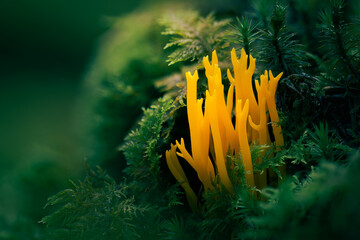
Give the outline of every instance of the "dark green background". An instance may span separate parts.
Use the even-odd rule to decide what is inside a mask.
[[[103,0],[31,0],[3,0],[0,4],[0,217],[10,221],[16,220],[20,213],[35,219],[40,220],[44,213],[40,211],[44,205],[47,197],[70,185],[68,179],[77,179],[84,173],[83,159],[87,156],[82,147],[81,123],[77,123],[78,99],[82,91],[82,81],[97,45],[97,40],[110,26],[106,17],[114,17],[131,11],[140,5],[142,1],[138,0],[129,1]]]

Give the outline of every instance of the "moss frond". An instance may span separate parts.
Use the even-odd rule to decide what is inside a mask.
[[[205,17],[201,17],[198,12],[188,10],[186,11],[169,14],[163,17],[160,22],[165,28],[164,32],[161,34],[172,36],[171,40],[163,49],[167,49],[174,46],[178,47],[169,55],[167,62],[171,65],[183,61],[199,61],[203,56],[210,55],[213,50],[220,50],[226,46],[226,42],[224,40],[228,32],[223,30],[227,28],[230,21],[228,19],[217,21],[212,13]]]

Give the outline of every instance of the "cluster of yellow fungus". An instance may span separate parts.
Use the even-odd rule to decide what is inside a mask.
[[[257,100],[254,94],[252,83],[252,78],[255,68],[255,60],[252,56],[248,56],[242,48],[240,60],[236,55],[235,49],[232,49],[231,54],[234,76],[228,68],[227,75],[230,83],[225,102],[225,95],[221,72],[218,63],[216,52],[212,53],[212,63],[210,63],[208,56],[203,58],[203,63],[208,83],[208,89],[206,93],[205,106],[203,106],[203,98],[197,100],[197,88],[198,74],[197,70],[192,76],[190,72],[186,72],[187,86],[187,110],[190,133],[191,147],[191,156],[187,150],[183,139],[175,144],[171,144],[171,149],[166,152],[166,159],[169,169],[185,191],[188,202],[193,210],[197,210],[197,197],[190,185],[188,180],[180,164],[177,156],[181,157],[196,171],[205,191],[213,189],[215,176],[218,176],[221,183],[229,193],[233,194],[234,188],[226,168],[227,154],[236,155],[240,154],[244,167],[246,180],[248,185],[262,189],[267,185],[266,171],[261,174],[254,174],[249,144],[256,143],[262,145],[271,144],[268,128],[268,124],[271,123],[276,146],[280,147],[284,145],[281,128],[278,124],[279,118],[276,108],[275,95],[277,85],[282,73],[274,77],[271,71],[264,73],[255,83],[257,95]],[[256,159],[257,163],[261,163],[261,159]],[[235,126],[231,120],[235,118]],[[284,174],[283,167],[280,172]]]

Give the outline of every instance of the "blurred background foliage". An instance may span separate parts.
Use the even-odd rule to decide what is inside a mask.
[[[311,235],[313,220],[306,218],[306,213],[314,214],[316,219],[354,219],[358,212],[355,200],[359,198],[359,193],[349,181],[358,186],[360,181],[355,172],[359,167],[359,156],[355,155],[348,162],[346,154],[359,146],[359,107],[358,50],[359,42],[347,33],[359,31],[359,18],[360,4],[357,0],[346,1],[341,10],[343,14],[340,22],[334,22],[336,10],[327,0],[239,1],[234,0],[158,1],[143,0],[125,1],[116,0],[70,1],[53,0],[15,1],[3,0],[0,7],[0,239],[63,239],[70,236],[83,236],[77,239],[100,239],[102,232],[92,228],[99,222],[103,224],[98,228],[111,229],[106,235],[109,239],[142,237],[150,239],[162,232],[161,239],[180,239],[184,236],[207,239],[226,235],[211,235],[213,230],[222,225],[226,226],[221,230],[235,238],[243,238],[242,231],[255,224],[266,230],[248,232],[248,238],[266,238],[281,230],[288,223],[283,239],[307,237]],[[230,213],[215,201],[210,217],[202,220],[179,207],[184,200],[169,173],[160,172],[167,167],[157,154],[164,152],[170,141],[183,134],[184,111],[181,107],[183,94],[176,85],[182,87],[184,72],[196,68],[203,54],[196,50],[208,55],[213,47],[226,57],[229,45],[247,49],[257,58],[257,75],[267,67],[277,72],[285,71],[284,79],[279,85],[279,100],[287,147],[277,158],[293,163],[287,170],[296,177],[283,185],[281,189],[267,192],[269,203],[256,207],[240,193],[227,206],[235,211]],[[154,182],[134,176],[125,185],[123,169],[131,175],[141,175],[142,162],[131,154],[155,161],[150,167],[158,178]],[[178,34],[185,33],[191,44],[163,49]],[[345,198],[334,198],[340,209],[325,213],[326,208],[332,204],[332,189],[341,191]],[[220,40],[209,39],[207,44],[194,44],[198,39],[196,27],[202,28],[201,36],[216,35]],[[124,146],[123,141],[131,129],[135,129],[140,120],[140,134],[150,135],[144,140],[136,134],[130,134]],[[155,101],[165,93],[177,99],[175,106],[165,99]],[[338,49],[338,31],[346,36],[343,49]],[[88,170],[86,165],[99,165],[108,172]],[[317,193],[322,202],[311,196],[324,184],[330,187]],[[47,235],[44,225],[37,223],[41,220],[55,229]],[[61,219],[65,211],[72,211],[74,218]],[[301,213],[297,219],[293,219],[292,205]],[[168,18],[181,15],[184,10],[191,13],[191,17]],[[316,222],[318,229],[338,221],[324,223]],[[338,184],[328,179],[327,175],[340,178]],[[86,236],[82,235],[81,226],[89,226]],[[133,195],[144,190],[148,193],[133,199]],[[142,116],[142,108],[150,106],[156,104]],[[87,176],[85,181],[70,183],[68,179],[83,179]],[[147,199],[147,206],[139,204],[139,198]],[[121,149],[131,149],[126,159]],[[152,126],[158,131],[156,136],[151,136]],[[230,63],[225,60],[221,64],[224,69]],[[344,163],[353,167],[353,171],[344,167]],[[47,198],[62,191],[50,199],[45,209]],[[184,56],[182,50],[193,49]],[[317,124],[325,119],[329,125]],[[302,224],[303,233],[295,228]],[[107,212],[97,212],[98,206]],[[134,223],[140,224],[144,228],[134,227]],[[333,231],[338,234],[343,225]],[[255,208],[263,214],[252,213]],[[250,24],[242,16],[252,19]],[[129,231],[123,233],[123,227],[128,227]],[[318,170],[313,172],[313,166],[319,166]],[[102,220],[111,215],[109,222]],[[341,114],[344,109],[350,114]],[[175,123],[178,129],[171,129]],[[355,24],[345,25],[354,20]],[[281,49],[274,48],[277,43]],[[323,163],[324,159],[332,163]],[[56,204],[65,204],[60,208]],[[349,209],[355,209],[353,215]]]
[[[28,218],[35,223],[41,219],[45,212],[43,206],[49,196],[70,185],[68,179],[82,177],[84,170],[84,159],[87,155],[82,141],[84,137],[83,124],[79,120],[79,100],[83,90],[84,74],[87,70],[90,60],[94,55],[94,50],[99,45],[98,38],[112,25],[106,21],[105,16],[116,16],[130,12],[137,8],[143,2],[139,0],[127,2],[113,0],[99,1],[62,1],[58,0],[50,1],[41,0],[27,1],[23,0],[15,1],[4,0],[0,4],[0,118],[0,218],[9,223],[23,217]],[[0,238],[4,237],[0,232]]]

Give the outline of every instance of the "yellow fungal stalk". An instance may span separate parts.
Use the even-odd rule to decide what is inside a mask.
[[[203,63],[208,83],[208,89],[206,93],[205,104],[203,99],[197,99],[197,91],[198,71],[191,76],[190,72],[186,73],[187,85],[187,110],[190,133],[191,149],[191,154],[186,150],[184,139],[171,145],[171,149],[166,152],[166,160],[171,172],[184,189],[189,203],[193,210],[197,209],[197,196],[191,188],[177,156],[182,157],[196,172],[206,192],[214,188],[214,180],[217,175],[220,182],[229,193],[233,194],[234,188],[226,166],[233,164],[227,162],[227,154],[240,155],[244,166],[247,184],[251,187],[265,188],[267,184],[266,170],[263,174],[254,174],[249,144],[257,143],[261,145],[271,144],[270,136],[268,130],[269,118],[270,118],[276,146],[281,147],[284,143],[275,102],[275,96],[277,85],[282,73],[274,77],[271,71],[265,73],[255,82],[257,97],[255,97],[252,85],[252,77],[255,70],[255,60],[252,56],[248,56],[242,48],[240,60],[237,58],[235,48],[231,52],[231,59],[233,67],[233,75],[228,68],[227,73],[230,84],[225,100],[225,95],[221,72],[215,50],[212,55],[212,62],[210,63],[208,56],[203,58]],[[261,164],[262,159],[255,159],[256,163]],[[285,174],[284,168],[280,171]]]
[[[196,212],[197,206],[197,198],[194,192],[191,188],[184,172],[181,167],[176,155],[176,146],[172,144],[171,145],[171,149],[166,151],[166,158],[168,166],[171,172],[176,179],[181,185],[185,191],[187,199],[192,210]]]

